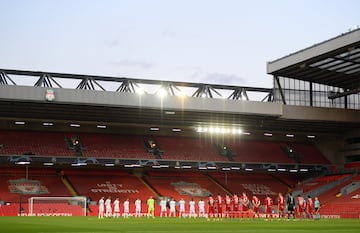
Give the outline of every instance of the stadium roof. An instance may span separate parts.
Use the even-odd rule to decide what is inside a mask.
[[[135,133],[144,134],[149,133],[149,127],[160,127],[162,133],[172,134],[172,128],[178,128],[183,130],[177,135],[196,135],[195,129],[200,126],[231,127],[240,127],[246,131],[262,133],[280,131],[284,137],[286,133],[319,134],[338,134],[360,127],[360,121],[357,110],[344,109],[316,108],[301,106],[291,106],[270,102],[257,102],[220,99],[208,99],[191,97],[184,99],[174,96],[168,96],[162,99],[155,95],[146,95],[141,97],[134,93],[124,93],[87,90],[54,89],[56,97],[53,101],[44,99],[48,88],[0,85],[0,128],[38,130],[75,130],[69,124],[81,124],[81,130],[117,133]],[[106,130],[97,128],[97,125],[107,125]],[[26,122],[17,126],[16,121]],[[50,127],[43,123],[53,123]]]
[[[342,88],[346,91],[353,90],[356,94],[360,89],[360,29],[356,29],[343,34],[286,56],[267,63],[267,73],[276,76],[286,77],[316,83]]]

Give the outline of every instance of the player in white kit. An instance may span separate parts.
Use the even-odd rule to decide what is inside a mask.
[[[196,218],[195,206],[195,202],[193,198],[192,198],[190,202],[189,203],[189,218],[193,217]]]
[[[111,202],[111,198],[110,196],[106,199],[105,204],[105,217],[107,217],[107,218],[112,216],[112,211]]]
[[[172,217],[170,216],[176,217],[176,202],[172,197],[169,204],[170,206],[169,218],[170,217]]]
[[[135,201],[135,217],[141,217],[141,201],[138,197]]]
[[[105,212],[104,204],[105,200],[104,202],[104,197],[101,197],[99,201],[98,202],[99,209],[98,210],[98,218],[103,218],[104,216],[104,210]]]
[[[198,203],[199,211],[199,217],[205,217],[205,203],[203,199],[200,199]]]
[[[182,217],[186,217],[184,216],[185,214],[185,200],[181,198],[179,202],[179,215],[180,219]]]
[[[129,216],[129,208],[130,210],[129,205],[129,199],[128,198],[124,201],[123,205],[124,209],[124,218],[128,218]]]
[[[120,203],[119,198],[116,198],[113,203],[114,207],[114,212],[113,216],[114,218],[118,218],[120,215]]]
[[[162,218],[163,216],[167,217],[167,202],[165,197],[163,197],[160,201],[159,206],[160,204],[160,217]]]

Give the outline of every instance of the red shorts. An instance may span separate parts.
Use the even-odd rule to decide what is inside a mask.
[[[265,211],[268,215],[268,213],[272,213],[272,208],[270,206],[266,206],[265,209]]]
[[[238,211],[239,209],[239,205],[234,205],[233,207],[233,211]]]
[[[278,211],[279,211],[283,212],[284,210],[284,206],[282,205],[280,206],[278,206]]]
[[[232,211],[231,210],[231,206],[227,205],[225,207],[225,211],[228,212]]]
[[[255,207],[254,205],[253,210],[256,214],[257,213],[259,212],[259,207]]]
[[[209,206],[208,211],[209,214],[214,214],[214,206]]]

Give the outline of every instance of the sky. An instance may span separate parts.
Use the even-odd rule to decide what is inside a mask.
[[[254,0],[250,1],[240,0],[61,0],[0,0],[0,69],[11,69],[123,77],[243,86],[265,87],[269,88],[273,86],[272,77],[266,74],[266,63],[346,32],[356,25],[360,25],[360,0]]]

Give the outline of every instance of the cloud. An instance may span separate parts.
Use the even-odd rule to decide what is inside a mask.
[[[120,39],[112,39],[114,40],[110,40],[106,42],[105,41],[106,46],[113,48],[114,47],[118,46],[120,41],[118,40]]]
[[[163,36],[167,38],[175,38],[176,37],[176,33],[173,31],[168,29],[164,29],[162,33]]]
[[[119,61],[114,61],[110,62],[112,65],[126,67],[140,68],[145,70],[146,69],[150,69],[154,65],[148,62],[132,60],[121,60]]]
[[[233,74],[229,74],[217,72],[209,73],[204,73],[200,71],[197,71],[191,75],[191,78],[196,81],[202,83],[220,84],[225,85],[237,85],[241,86],[245,84],[247,80],[240,76]]]

